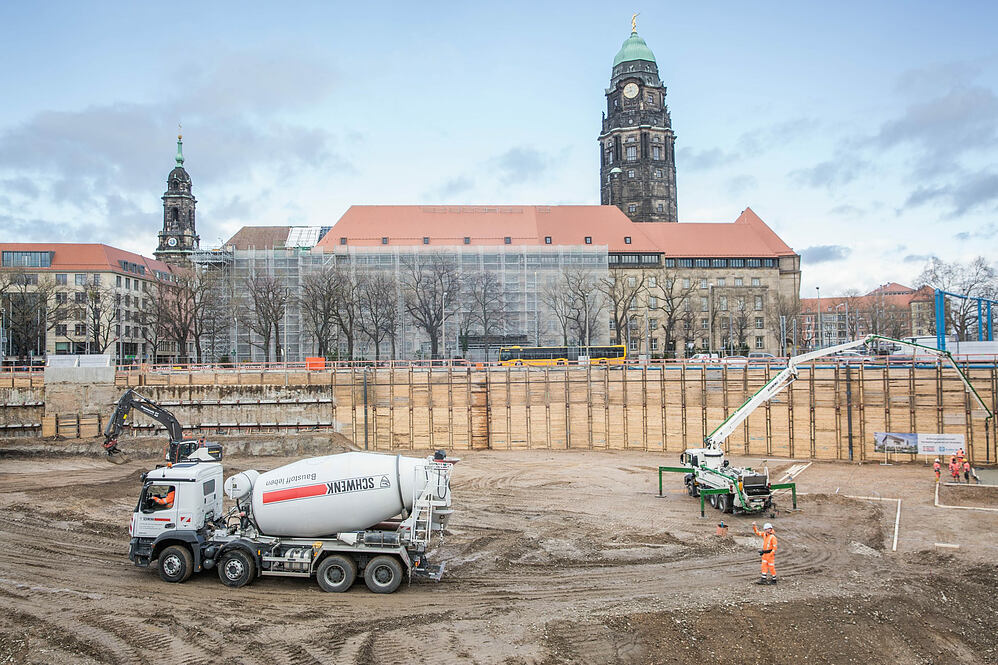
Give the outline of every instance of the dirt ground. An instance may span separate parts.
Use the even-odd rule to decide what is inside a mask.
[[[665,497],[658,497],[657,465],[676,461],[649,452],[466,452],[453,473],[454,517],[435,559],[448,563],[443,582],[415,582],[388,596],[371,594],[361,583],[345,594],[324,594],[313,581],[264,577],[241,589],[225,588],[211,571],[178,586],[161,582],[154,568],[140,569],[129,563],[127,526],[149,457],[114,467],[95,454],[26,454],[23,440],[14,448],[0,447],[0,663],[451,663],[831,663],[998,663],[997,512],[935,508],[932,472],[925,467],[814,463],[799,476],[800,511],[790,511],[790,496],[781,497],[774,523],[779,539],[778,586],[757,587],[760,540],[751,536],[751,517],[729,516],[730,537],[715,536],[716,510],[700,519],[699,504],[682,492],[682,476],[667,474]],[[271,469],[296,456],[247,455],[255,446],[227,444],[226,474],[248,468]],[[997,489],[942,488],[943,504],[994,506]],[[344,441],[288,440],[285,444],[299,456],[344,449]],[[897,553],[892,550],[898,496],[902,498]],[[790,460],[769,460],[774,476],[791,466]],[[276,448],[260,444],[256,452],[274,453]],[[891,499],[877,502],[844,495]]]

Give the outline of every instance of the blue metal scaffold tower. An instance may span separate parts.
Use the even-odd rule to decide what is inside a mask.
[[[948,296],[977,302],[977,315],[978,341],[994,341],[994,322],[992,316],[992,305],[998,305],[998,301],[986,298],[963,295],[936,289],[935,294],[935,313],[937,346],[938,350],[945,350],[946,344],[945,297]]]

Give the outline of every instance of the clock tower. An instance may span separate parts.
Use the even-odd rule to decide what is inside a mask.
[[[632,31],[614,58],[610,84],[605,93],[607,104],[599,137],[601,205],[616,205],[632,220],[638,222],[678,222],[674,147],[675,137],[666,100],[666,88],[660,79],[654,55],[643,39],[638,35],[632,18]]]
[[[182,152],[182,135],[178,135],[176,165],[168,175],[167,190],[162,197],[164,209],[163,227],[158,236],[158,246],[154,254],[156,259],[175,265],[188,265],[190,252],[199,248],[199,237],[196,233],[195,222],[195,214],[196,200],[193,195],[191,178],[183,166],[184,160]]]

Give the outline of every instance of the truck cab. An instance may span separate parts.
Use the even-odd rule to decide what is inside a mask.
[[[138,565],[148,565],[169,544],[198,542],[205,526],[223,515],[222,464],[191,461],[161,467],[143,474],[143,486],[129,525],[130,543],[129,558]],[[196,567],[200,561],[193,561]]]
[[[696,467],[704,467],[716,470],[721,469],[728,465],[724,458],[724,454],[722,450],[717,448],[692,448],[685,451],[681,454],[680,459],[681,464]]]

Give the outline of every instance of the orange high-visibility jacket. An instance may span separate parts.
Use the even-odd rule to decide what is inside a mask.
[[[777,537],[772,533],[761,531],[755,526],[753,526],[754,533],[763,538],[762,550],[771,550],[769,553],[762,555],[764,559],[769,560],[775,559],[775,555],[778,545]]]
[[[152,498],[154,502],[160,505],[168,507],[172,507],[174,501],[175,495],[175,491],[171,489],[165,498],[153,496]]]

